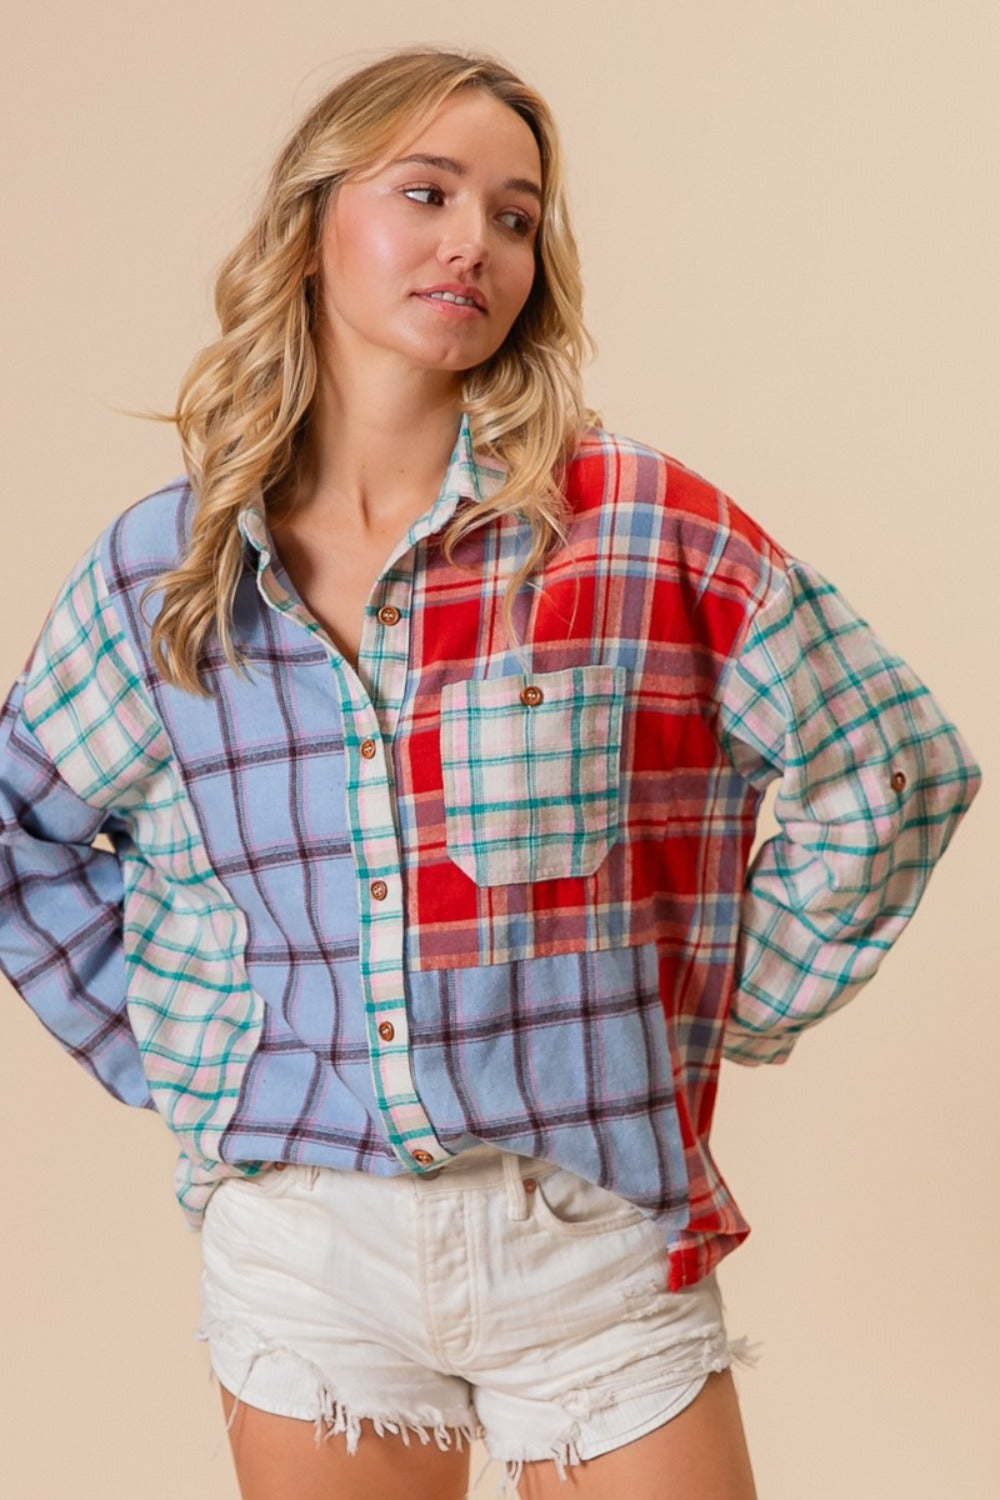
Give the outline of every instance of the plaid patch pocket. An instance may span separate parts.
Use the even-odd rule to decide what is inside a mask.
[[[593,664],[534,676],[464,681],[447,685],[442,691],[440,732],[447,847],[451,860],[480,887],[594,874],[615,841],[618,825],[621,732],[626,669]]]

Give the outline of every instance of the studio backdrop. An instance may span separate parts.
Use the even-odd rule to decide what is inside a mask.
[[[996,77],[1000,63],[1000,12],[985,1],[680,0],[663,4],[389,1],[352,7],[309,0],[74,6],[42,2],[18,9],[5,23],[2,381],[4,553],[0,666],[7,691],[67,571],[112,517],[183,469],[174,431],[125,413],[170,408],[188,359],[214,334],[210,292],[217,264],[245,228],[273,157],[291,126],[332,80],[389,47],[425,41],[495,51],[544,93],[561,123],[597,355],[587,394],[609,427],[663,449],[718,484],[789,550],[818,567],[931,687],[984,764],[986,787],[932,879],[924,904],[868,991],[804,1038],[784,1067],[722,1070],[713,1150],[754,1232],[719,1271],[731,1331],[760,1345],[757,1367],[735,1372],[762,1500],[981,1499],[995,1492],[998,1212],[993,1180],[998,1138],[994,748],[997,738],[998,246]],[[5,1399],[0,1491],[17,1499],[234,1500],[236,1490],[204,1347],[196,1344],[199,1256],[170,1190],[174,1145],[158,1117],[118,1106],[61,1051],[9,987],[3,984],[4,1227],[0,1247]]]

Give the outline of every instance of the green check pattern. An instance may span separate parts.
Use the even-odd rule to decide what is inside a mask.
[[[721,740],[749,782],[762,788],[780,772],[782,780],[774,811],[782,831],[762,847],[748,875],[741,922],[741,982],[726,1027],[726,1055],[741,1063],[779,1062],[788,1054],[801,1030],[841,1007],[869,980],[913,913],[915,892],[923,889],[938,854],[946,803],[969,795],[967,758],[962,742],[911,669],[883,646],[832,585],[802,562],[792,561],[780,585],[754,619],[724,685],[720,716]],[[912,796],[913,787],[932,785],[938,789],[934,803]]]
[[[257,1045],[264,1005],[250,988],[243,963],[246,921],[213,872],[170,744],[144,690],[138,665],[109,597],[94,548],[75,569],[44,632],[23,692],[20,732],[30,734],[62,780],[83,803],[100,812],[114,810],[113,830],[128,834],[121,846],[122,918],[127,1014],[151,1100],[183,1145],[175,1185],[182,1205],[197,1221],[212,1186],[227,1173],[220,1160],[220,1141],[234,1110],[247,1063]]]
[[[617,833],[622,713],[626,682],[624,669],[597,665],[545,674],[543,690],[527,678],[507,677],[449,684],[441,694],[441,738],[448,850],[453,862],[480,886],[591,875],[605,857]]]
[[[384,1175],[426,1172],[483,1141],[561,1165],[639,1205],[662,1233],[672,1291],[698,1282],[750,1232],[713,1156],[710,1135],[722,1057],[750,1065],[785,1062],[802,1034],[857,995],[907,925],[979,784],[979,768],[954,724],[915,673],[813,567],[789,556],[721,492],[670,457],[600,428],[585,433],[564,477],[570,521],[565,542],[515,600],[515,638],[503,628],[503,597],[527,543],[524,519],[511,515],[469,533],[449,560],[439,543],[453,515],[503,482],[462,419],[441,493],[387,560],[365,606],[358,662],[349,662],[297,593],[275,548],[259,498],[234,517],[245,543],[233,625],[248,671],[234,674],[214,643],[204,654],[205,698],[162,682],[151,661],[149,582],[181,559],[196,505],[183,479],[132,506],[107,527],[66,582],[0,715],[0,967],[49,1031],[118,1100],[160,1112],[179,1143],[177,1194],[193,1226],[220,1180],[284,1160]],[[775,782],[778,832],[752,855],[761,796]]]

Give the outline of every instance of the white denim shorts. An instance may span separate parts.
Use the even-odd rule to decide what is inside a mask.
[[[214,1375],[238,1400],[268,1412],[316,1422],[317,1434],[345,1434],[349,1453],[356,1451],[365,1418],[377,1434],[395,1433],[448,1447],[479,1436],[515,1486],[525,1462],[552,1458],[559,1471],[628,1443],[668,1421],[695,1398],[710,1372],[755,1359],[743,1339],[728,1341],[716,1274],[681,1292],[666,1291],[667,1261],[663,1238],[646,1216],[628,1202],[554,1165],[479,1146],[429,1175],[390,1177],[305,1166],[269,1167],[257,1179],[226,1178],[209,1201],[203,1232],[202,1318],[197,1337],[207,1340]]]

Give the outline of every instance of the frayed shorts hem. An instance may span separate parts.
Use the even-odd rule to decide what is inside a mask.
[[[443,1452],[453,1447],[458,1451],[481,1435],[477,1422],[470,1422],[466,1409],[447,1411],[423,1402],[405,1410],[369,1409],[363,1402],[357,1406],[344,1401],[334,1392],[322,1371],[293,1350],[262,1338],[252,1353],[238,1364],[229,1366],[213,1344],[212,1375],[234,1399],[226,1429],[231,1428],[242,1404],[272,1415],[310,1422],[314,1425],[317,1445],[325,1439],[343,1435],[349,1456],[357,1451],[364,1421],[369,1421],[376,1436],[396,1435],[408,1446],[412,1436],[426,1446],[432,1439]],[[271,1379],[245,1394],[261,1361],[270,1355]],[[313,1388],[310,1399],[289,1390],[288,1372],[293,1375],[294,1386],[301,1389],[304,1378]],[[210,1325],[199,1330],[198,1339],[214,1340],[226,1331]],[[247,1330],[237,1330],[245,1337]]]
[[[528,1443],[495,1437],[463,1409],[447,1410],[420,1402],[405,1410],[350,1404],[336,1395],[321,1370],[293,1350],[260,1337],[249,1357],[230,1367],[216,1352],[221,1328],[209,1326],[199,1330],[199,1339],[213,1340],[212,1375],[235,1400],[226,1426],[231,1428],[241,1404],[314,1425],[316,1443],[343,1435],[348,1455],[355,1455],[367,1421],[375,1437],[396,1436],[406,1445],[415,1439],[425,1446],[433,1441],[441,1451],[458,1451],[478,1440],[484,1445],[490,1458],[469,1489],[474,1493],[491,1463],[501,1464],[505,1474],[496,1498],[515,1492],[527,1463],[553,1461],[560,1480],[566,1480],[568,1469],[635,1442],[670,1421],[695,1400],[711,1374],[730,1368],[733,1362],[752,1367],[759,1353],[745,1338],[728,1341],[724,1354],[706,1355],[704,1371],[682,1384],[675,1382],[643,1392],[616,1393],[587,1414],[586,1427],[576,1419],[553,1440]],[[261,1360],[271,1366],[267,1385],[245,1393]],[[308,1399],[296,1395],[306,1377],[314,1393]],[[245,1326],[234,1331],[245,1341],[248,1331]],[[282,1378],[282,1366],[293,1382]]]

